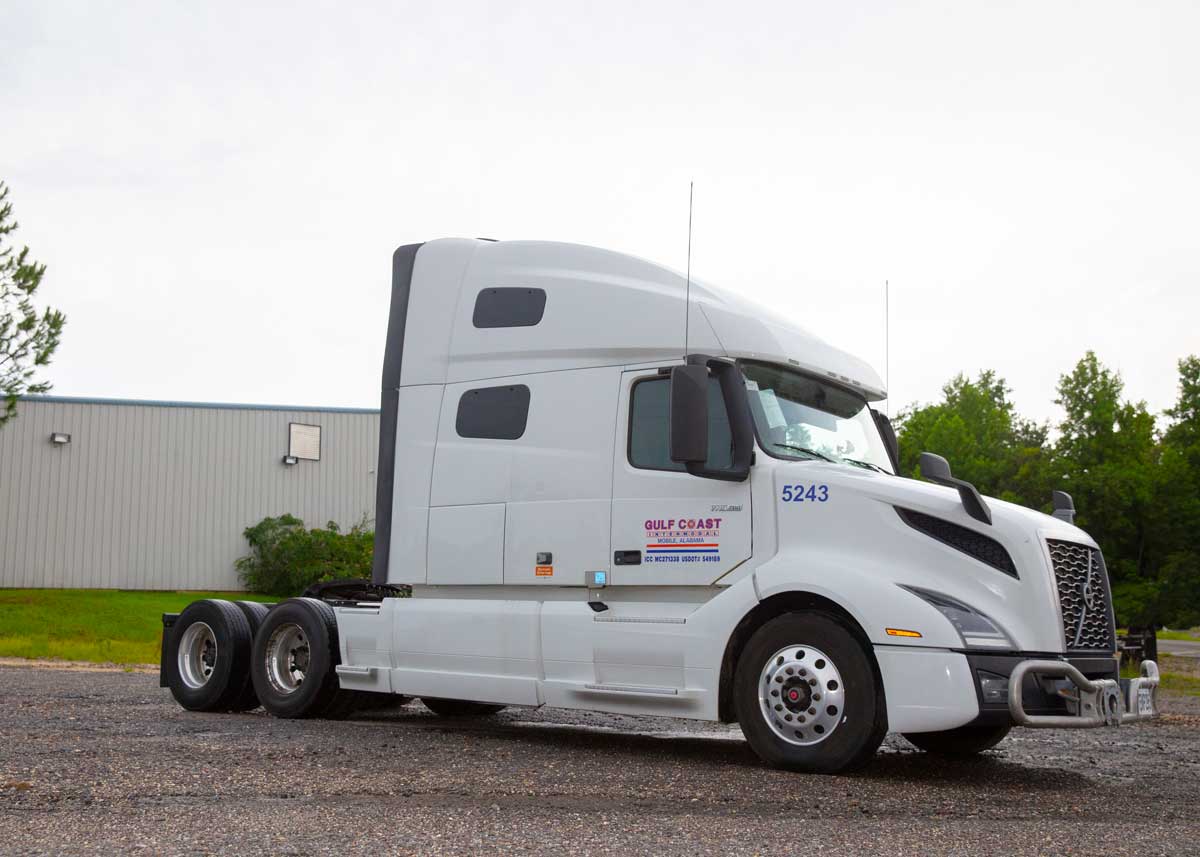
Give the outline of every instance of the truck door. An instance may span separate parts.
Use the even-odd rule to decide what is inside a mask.
[[[669,456],[669,377],[650,369],[623,373],[613,479],[611,584],[618,585],[708,585],[751,557],[751,500],[749,479],[739,483],[692,476]],[[730,426],[717,380],[709,379],[709,467],[724,467],[731,461],[732,445]]]

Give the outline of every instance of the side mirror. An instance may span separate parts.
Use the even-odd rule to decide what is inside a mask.
[[[990,525],[992,521],[990,510],[973,484],[953,477],[949,463],[944,457],[928,452],[922,452],[919,458],[919,466],[922,477],[932,482],[956,488],[966,512],[975,519]]]
[[[708,454],[708,370],[706,366],[690,364],[672,367],[670,378],[670,399],[669,420],[670,456],[672,461],[682,463],[704,463]]]
[[[921,474],[925,479],[937,483],[947,483],[953,478],[949,463],[944,457],[928,452],[922,452],[919,458],[919,466]]]
[[[1070,523],[1074,523],[1075,509],[1072,496],[1068,493],[1060,490],[1051,491],[1054,510],[1052,516]]]
[[[874,409],[870,409],[878,430],[885,444],[891,462],[896,473],[900,472],[898,441],[892,422],[887,416]]]
[[[744,481],[749,478],[754,455],[754,430],[743,376],[733,361],[699,354],[687,355],[686,364],[671,368],[669,426],[670,456],[673,461],[684,463],[686,471],[694,476],[725,481]],[[732,445],[732,461],[728,467],[713,468],[708,465],[709,441],[709,396],[710,378],[716,380],[728,419]]]

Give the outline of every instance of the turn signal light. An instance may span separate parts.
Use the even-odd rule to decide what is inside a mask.
[[[893,628],[887,628],[886,633],[890,636],[914,638],[922,638],[922,633],[912,630]]]

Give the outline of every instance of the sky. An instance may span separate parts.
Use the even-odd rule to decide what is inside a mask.
[[[632,253],[682,270],[687,264],[688,183],[695,182],[692,274],[777,308],[796,322],[872,363],[891,382],[890,410],[935,399],[950,376],[992,368],[1009,382],[1020,414],[1054,422],[1056,380],[1090,349],[1125,378],[1127,394],[1159,412],[1176,400],[1177,359],[1200,350],[1200,50],[1200,3],[1184,2],[707,3],[201,3],[8,1],[0,12],[0,171],[22,227],[14,237],[49,267],[40,296],[69,316],[49,377],[58,395],[377,407],[393,248],[446,235],[563,240]],[[890,349],[884,349],[884,281],[890,284]]]

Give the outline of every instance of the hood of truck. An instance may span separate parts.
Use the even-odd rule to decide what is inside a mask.
[[[990,526],[967,515],[956,489],[844,465],[821,462],[775,462],[772,476],[779,560],[786,564],[802,557],[822,570],[830,594],[858,586],[884,595],[846,597],[870,602],[864,626],[875,642],[962,647],[961,639],[941,614],[907,589],[913,587],[947,595],[977,610],[1001,627],[1021,652],[1064,652],[1065,646],[1057,588],[1045,540],[1056,539],[1097,546],[1084,531],[1057,518],[994,498],[985,498],[993,519]],[[1015,577],[909,523],[899,510],[907,510],[948,522],[995,541],[1009,554],[1016,571]],[[920,639],[900,640],[886,636],[886,627],[911,628],[901,622],[919,623]],[[794,500],[797,490],[804,491],[804,499]]]

